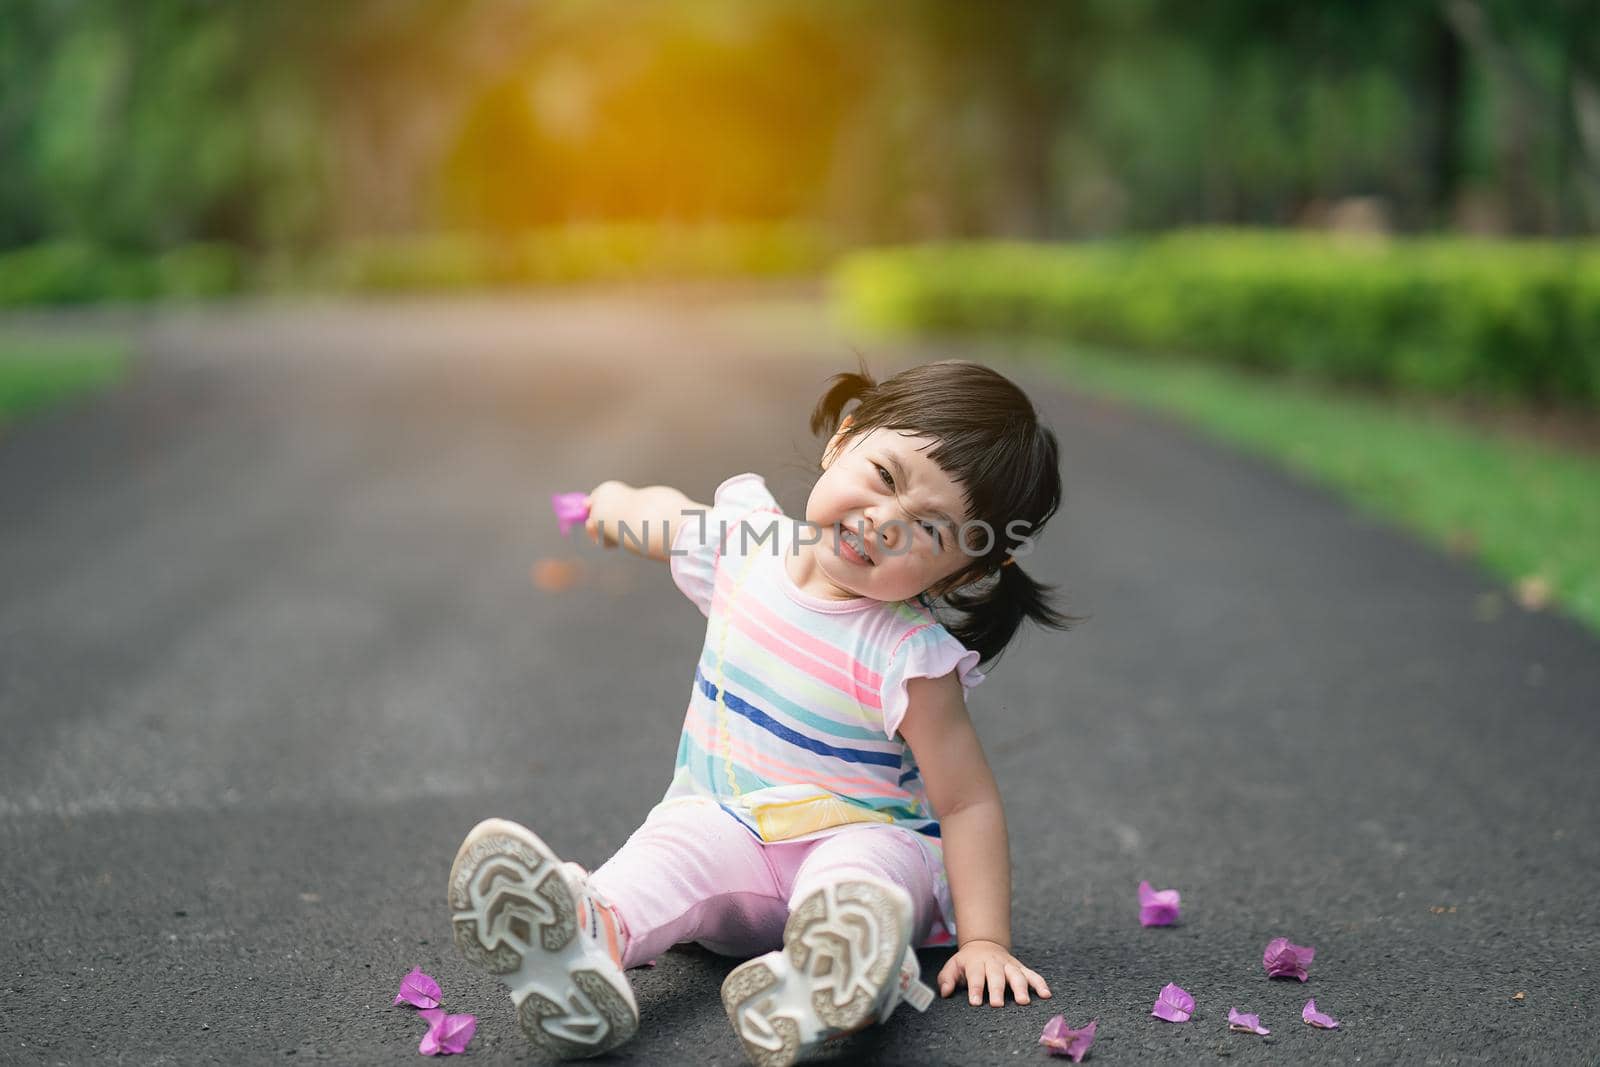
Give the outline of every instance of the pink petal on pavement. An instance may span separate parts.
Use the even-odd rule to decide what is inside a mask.
[[[409,1004],[421,1009],[437,1008],[441,1000],[441,990],[439,984],[430,976],[424,973],[418,967],[403,977],[397,994],[394,1000],[394,1005]]]
[[[430,1025],[419,1046],[419,1052],[425,1055],[456,1054],[464,1051],[474,1035],[477,1021],[475,1016],[470,1014],[445,1015],[442,1010],[425,1013],[429,1018]]]
[[[1098,1020],[1092,1020],[1082,1029],[1074,1029],[1067,1025],[1064,1015],[1057,1015],[1046,1024],[1039,1043],[1046,1046],[1051,1055],[1066,1056],[1076,1063],[1081,1062],[1094,1043]]]
[[[1228,1017],[1229,1031],[1252,1033],[1262,1036],[1270,1035],[1270,1030],[1261,1026],[1258,1015],[1241,1013],[1235,1008],[1231,1008]]]
[[[1312,1026],[1325,1029],[1332,1029],[1339,1028],[1340,1023],[1328,1015],[1317,1010],[1315,1000],[1313,999],[1307,1001],[1302,1011],[1302,1020]]]
[[[1153,1006],[1151,1014],[1162,1020],[1175,1023],[1183,1023],[1189,1021],[1195,1009],[1195,1001],[1186,991],[1174,984],[1168,983],[1161,991]]]
[[[573,526],[582,525],[589,517],[590,507],[587,494],[579,492],[552,494],[551,499],[553,509],[563,536],[567,536]]]
[[[1146,927],[1171,925],[1180,917],[1180,893],[1174,889],[1155,891],[1148,881],[1142,881],[1138,889],[1141,924]]]
[[[1263,965],[1270,978],[1291,977],[1303,982],[1308,981],[1308,969],[1316,953],[1314,947],[1294,945],[1282,937],[1268,941],[1263,954]]]

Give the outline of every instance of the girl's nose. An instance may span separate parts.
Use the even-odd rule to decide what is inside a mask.
[[[891,549],[899,547],[904,541],[908,532],[906,515],[895,505],[884,505],[869,510],[868,517],[872,524],[872,536],[883,546]]]

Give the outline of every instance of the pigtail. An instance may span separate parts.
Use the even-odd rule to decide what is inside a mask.
[[[947,625],[947,629],[966,647],[979,653],[981,663],[991,667],[1026,619],[1052,629],[1067,630],[1084,618],[1062,614],[1054,605],[1056,587],[1036,581],[1024,573],[1020,565],[1012,562],[998,568],[995,581],[950,592],[942,598],[949,607],[964,614],[963,618]]]
[[[838,429],[844,417],[844,407],[853,400],[860,401],[878,387],[863,358],[858,352],[859,372],[842,372],[831,377],[824,393],[811,414],[809,426],[813,434],[831,438]]]

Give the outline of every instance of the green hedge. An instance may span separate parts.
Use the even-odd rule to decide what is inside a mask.
[[[338,292],[414,292],[602,282],[813,275],[822,273],[837,253],[827,232],[801,224],[777,223],[687,225],[598,223],[562,227],[492,238],[469,234],[417,235],[355,241],[292,258],[280,256],[251,261],[240,250],[224,245],[194,244],[156,255],[120,254],[82,242],[60,241],[0,252],[0,306],[213,297],[248,289]]]
[[[1145,241],[1087,245],[967,244],[876,250],[847,256],[833,276],[841,310],[858,324],[899,331],[1025,333],[1161,352],[1190,353],[1252,368],[1393,389],[1600,404],[1600,245],[1441,239],[1378,241],[1252,231],[1193,231]]]
[[[210,298],[238,291],[243,281],[242,260],[237,250],[225,245],[189,244],[155,255],[120,254],[82,242],[60,241],[0,252],[0,307],[42,304],[73,304],[106,301],[146,300],[159,297]]]
[[[829,240],[817,229],[789,224],[712,225],[694,226],[598,223],[561,227],[490,239],[474,235],[427,235],[364,241],[336,248],[313,264],[303,281],[316,288],[349,291],[403,291],[468,289],[608,281],[777,276],[820,273],[832,257]]]

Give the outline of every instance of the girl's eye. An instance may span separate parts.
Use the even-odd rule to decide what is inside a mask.
[[[936,525],[925,521],[920,521],[919,525],[929,532],[937,546],[942,550],[943,546],[943,541]],[[886,486],[893,490],[894,486],[892,475],[882,465],[874,463],[873,465]]]

